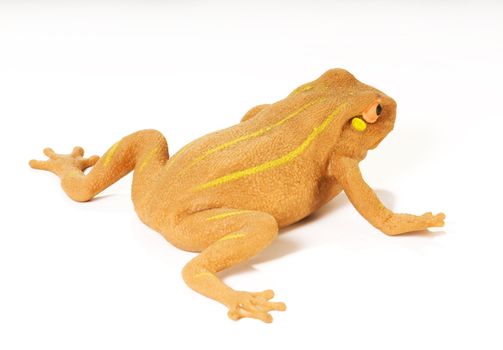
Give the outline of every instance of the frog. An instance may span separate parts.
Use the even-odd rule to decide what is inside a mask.
[[[220,272],[245,262],[261,253],[277,239],[280,230],[309,216],[343,192],[362,217],[378,230],[390,236],[444,226],[445,213],[419,215],[395,213],[384,205],[364,179],[359,165],[370,150],[375,149],[394,127],[397,104],[392,98],[379,90],[358,80],[347,69],[330,69],[314,80],[301,85],[277,102],[259,105],[250,109],[239,122],[227,128],[197,138],[170,157],[166,139],[159,131],[152,129],[141,130],[124,137],[113,145],[101,156],[84,157],[84,148],[76,146],[70,154],[60,154],[49,148],[44,149],[47,160],[30,160],[31,168],[53,172],[59,177],[62,189],[72,200],[86,203],[127,174],[133,171],[131,197],[139,219],[177,248],[197,254],[184,265],[180,275],[191,289],[226,306],[228,317],[233,320],[252,318],[268,323],[272,322],[271,312],[287,310],[285,303],[273,300],[275,293],[270,289],[254,292],[233,289],[218,276]]]

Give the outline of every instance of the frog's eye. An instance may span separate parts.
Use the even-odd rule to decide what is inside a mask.
[[[362,116],[365,121],[369,123],[373,123],[376,122],[382,112],[382,105],[381,105],[379,100],[373,103],[368,107],[366,111],[362,113]]]
[[[381,104],[378,104],[376,108],[376,115],[379,116],[380,116],[381,112],[382,112],[382,108]]]

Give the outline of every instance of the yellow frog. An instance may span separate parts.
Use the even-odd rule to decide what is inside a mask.
[[[376,228],[389,235],[443,226],[444,214],[433,215],[429,213],[420,216],[394,213],[385,207],[363,179],[358,164],[393,128],[396,109],[395,101],[380,91],[360,82],[350,73],[342,69],[331,69],[313,81],[299,87],[284,99],[272,104],[260,105],[251,109],[237,125],[204,136],[190,143],[170,158],[167,143],[161,132],[153,130],[138,131],[118,141],[100,158],[96,156],[85,158],[82,147],[75,147],[70,155],[57,154],[48,147],[43,152],[50,158],[46,161],[29,161],[33,168],[51,171],[60,177],[63,190],[75,201],[87,201],[133,170],[132,198],[137,214],[144,223],[160,233],[172,244],[182,249],[201,253],[185,265],[182,272],[183,278],[190,288],[227,306],[229,317],[234,320],[249,317],[271,322],[270,310],[285,310],[285,303],[270,301],[275,294],[270,290],[255,293],[234,290],[219,280],[218,272],[251,258],[263,250],[277,237],[278,229],[294,223],[311,214],[344,190],[351,202],[361,215]],[[83,171],[89,167],[94,167],[86,176]]]

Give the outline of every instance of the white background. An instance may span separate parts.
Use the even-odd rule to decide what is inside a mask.
[[[0,349],[154,349],[193,348],[242,349],[308,347],[319,349],[502,349],[502,271],[501,186],[502,116],[503,6],[494,1],[431,1],[411,3],[365,1],[251,2],[245,5],[230,1],[208,4],[202,1],[60,1],[0,1],[0,117],[1,123],[0,318]],[[62,153],[79,144],[90,154],[101,154],[121,137],[139,129],[156,128],[166,134],[172,153],[197,136],[235,124],[251,106],[280,100],[294,88],[335,67],[347,68],[360,80],[386,92],[399,103],[395,131],[361,164],[364,175],[388,207],[401,213],[446,212],[446,228],[398,237],[387,237],[362,220],[343,194],[309,219],[285,230],[267,250],[252,260],[221,274],[229,285],[237,289],[256,291],[272,288],[289,309],[283,313],[275,312],[272,325],[248,318],[235,323],[227,318],[225,307],[190,290],[181,279],[180,270],[194,254],[177,250],[136,218],[129,196],[129,176],[87,204],[74,203],[64,195],[55,176],[28,168],[28,159],[43,159],[42,148],[49,146]]]

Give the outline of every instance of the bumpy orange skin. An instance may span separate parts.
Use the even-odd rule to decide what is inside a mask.
[[[50,159],[46,161],[30,161],[32,167],[53,172],[60,177],[63,189],[74,200],[85,202],[134,169],[132,199],[140,219],[176,246],[186,250],[202,252],[185,266],[182,273],[184,279],[191,288],[226,305],[231,319],[250,317],[271,323],[270,310],[285,310],[285,304],[271,301],[273,291],[254,293],[233,290],[218,279],[217,272],[251,258],[270,244],[276,237],[279,229],[306,217],[344,190],[355,207],[370,223],[385,233],[392,235],[443,225],[444,214],[425,215],[396,214],[385,208],[361,176],[358,164],[393,128],[397,103],[381,91],[360,82],[344,69],[332,69],[313,81],[297,88],[285,98],[275,103],[256,106],[247,113],[239,124],[204,136],[192,142],[169,159],[167,142],[160,132],[153,130],[143,130],[125,137],[114,145],[101,157],[83,158],[83,149],[77,146],[70,155],[60,155],[48,148],[44,152]],[[354,117],[360,118],[358,130],[350,123]],[[373,109],[379,103],[382,110],[378,119]],[[82,171],[92,166],[87,176]]]

